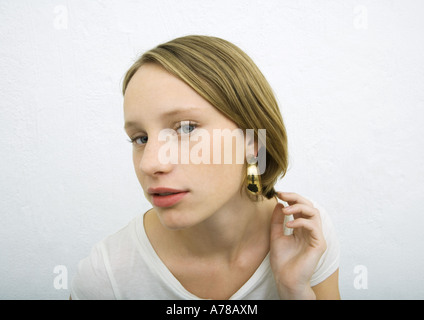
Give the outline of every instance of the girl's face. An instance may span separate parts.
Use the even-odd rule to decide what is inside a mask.
[[[147,200],[151,202],[163,225],[171,229],[187,228],[203,221],[210,217],[216,212],[223,209],[237,210],[237,203],[246,197],[244,192],[240,193],[240,188],[245,174],[243,161],[236,155],[241,152],[244,161],[244,138],[241,134],[241,143],[236,143],[240,135],[235,140],[230,136],[239,134],[237,125],[222,114],[185,83],[159,66],[152,64],[145,64],[134,74],[125,92],[124,105],[125,131],[133,142],[133,161],[137,177],[142,187]],[[225,139],[222,133],[226,133],[230,139]],[[231,155],[224,161],[224,152],[226,156]],[[173,161],[169,161],[173,156]]]

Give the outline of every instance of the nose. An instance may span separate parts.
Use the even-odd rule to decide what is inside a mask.
[[[138,167],[141,172],[147,175],[154,176],[160,174],[167,173],[171,171],[177,162],[178,158],[178,144],[172,139],[165,141],[159,137],[155,139],[149,138],[145,146],[139,161]]]

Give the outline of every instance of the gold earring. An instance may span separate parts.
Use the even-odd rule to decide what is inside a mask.
[[[247,170],[247,188],[250,194],[255,195],[253,196],[258,196],[262,194],[262,188],[260,176],[257,165],[254,163],[248,163]]]

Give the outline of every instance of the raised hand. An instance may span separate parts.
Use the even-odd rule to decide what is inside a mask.
[[[270,260],[272,269],[277,285],[279,294],[281,299],[315,299],[315,295],[310,286],[310,282],[311,278],[320,258],[326,249],[326,243],[322,232],[320,214],[318,209],[314,208],[313,204],[305,198],[295,193],[278,192],[276,196],[290,205],[286,207],[280,203],[277,204],[274,210],[271,221],[270,250]],[[284,235],[284,218],[289,215],[293,215],[294,220],[287,222],[285,226],[293,229],[292,235]]]

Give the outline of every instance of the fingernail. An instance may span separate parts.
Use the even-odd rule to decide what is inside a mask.
[[[292,211],[292,207],[288,206],[289,207],[285,207],[283,210],[286,212],[291,212]]]

